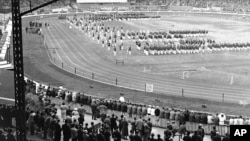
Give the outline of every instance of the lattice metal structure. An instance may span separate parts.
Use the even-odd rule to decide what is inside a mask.
[[[26,132],[25,127],[26,129],[25,102],[25,94],[24,79],[23,58],[22,37],[22,16],[26,14],[53,3],[58,1],[60,0],[53,0],[49,2],[43,4],[27,11],[22,13],[20,13],[20,0],[12,0],[12,13],[13,43],[13,49],[14,75],[15,93],[15,97],[16,117],[16,131],[17,141],[26,141]]]
[[[12,15],[13,41],[13,45],[14,73],[15,94],[15,98],[16,116],[16,132],[17,140],[20,141],[26,141],[26,137],[25,124],[26,123],[25,116],[25,103],[24,78],[23,61],[23,57],[22,38],[22,23],[20,13],[20,0],[12,0]]]

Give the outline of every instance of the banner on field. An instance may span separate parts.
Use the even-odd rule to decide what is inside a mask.
[[[153,84],[146,83],[146,92],[153,92]]]

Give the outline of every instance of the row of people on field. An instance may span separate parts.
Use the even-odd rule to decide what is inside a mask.
[[[250,43],[246,42],[248,43],[227,43],[215,44],[211,44],[207,46],[207,47],[211,49],[215,48],[219,49],[226,48],[250,48]]]
[[[178,30],[180,31],[176,30],[177,31],[170,30],[169,33],[172,34],[208,34],[208,31],[206,30]]]
[[[42,22],[38,21],[30,21],[29,24],[30,27],[34,27],[41,28],[43,24]]]
[[[150,44],[146,42],[146,44],[142,45],[140,41],[136,41],[136,45],[138,50],[140,50],[144,49],[144,53],[147,55],[151,54],[152,55],[171,54],[182,54],[199,53],[207,51],[217,51],[230,50],[228,51],[235,50],[246,50],[250,49],[250,43],[242,43],[228,44],[230,43],[224,44],[206,44],[203,42],[198,42],[198,44],[186,44],[188,43],[180,44],[173,43],[163,44],[156,44],[148,45]]]
[[[27,33],[39,34],[40,35],[42,31],[43,24],[45,25],[43,26],[49,28],[49,23],[46,23],[48,22],[43,23],[39,21],[30,21],[29,23],[29,27],[25,27],[26,34]]]
[[[89,15],[84,17],[85,19],[93,21],[99,21],[116,20],[122,20],[137,19],[141,19],[156,18],[160,18],[160,16],[150,16],[143,13],[112,13],[106,14],[108,13],[103,13],[101,14],[89,14]]]

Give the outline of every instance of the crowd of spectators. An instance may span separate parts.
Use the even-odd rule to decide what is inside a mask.
[[[15,118],[15,111],[14,106],[2,104],[0,104],[0,141],[15,141],[15,139],[12,128],[13,128],[12,122],[12,118]]]
[[[177,6],[189,6],[202,8],[213,7],[221,7],[223,11],[232,12],[250,12],[250,3],[248,0],[132,0],[128,0],[128,3],[130,3],[134,4],[134,2],[135,1],[136,2],[135,4],[141,5],[158,5]],[[51,4],[53,5],[60,6],[64,6],[67,4],[68,4],[72,5],[76,3],[76,0],[65,0],[61,1],[56,2],[58,3]],[[35,0],[37,1],[32,1],[32,6],[37,6],[49,1],[50,0]],[[21,0],[21,7],[29,7],[30,5],[30,1],[28,0]],[[2,2],[0,2],[3,6],[9,6],[11,5],[11,1],[7,0],[2,0]]]
[[[242,125],[244,124],[249,125],[250,121],[248,118],[244,118],[240,116],[229,117],[222,113],[212,114],[214,113],[208,113],[196,112],[186,109],[184,110],[167,107],[161,107],[148,105],[144,105],[128,102],[122,102],[117,100],[107,99],[96,99],[90,96],[86,95],[82,93],[72,92],[64,90],[57,88],[52,88],[48,87],[48,88],[40,86],[37,87],[33,85],[32,91],[36,91],[35,88],[43,101],[45,99],[48,97],[60,97],[67,102],[79,103],[79,104],[91,106],[94,116],[96,114],[97,117],[100,117],[97,106],[104,105],[108,109],[113,111],[117,111],[121,112],[125,114],[129,117],[133,117],[142,116],[144,117],[149,115],[151,116],[155,116],[159,119],[165,119],[177,121],[181,123],[190,122],[194,122],[203,124],[224,125],[238,125],[236,124]],[[28,83],[32,83],[30,80]]]
[[[44,138],[52,138],[56,141],[60,141],[62,134],[65,141],[70,139],[77,141],[85,140],[90,141],[94,140],[101,141],[110,141],[112,137],[114,141],[119,141],[122,139],[128,139],[132,141],[163,141],[161,140],[169,141],[175,137],[176,133],[180,134],[184,141],[192,140],[190,141],[202,140],[205,135],[202,124],[224,125],[226,117],[224,114],[209,115],[204,113],[200,113],[192,112],[186,109],[185,111],[169,108],[154,106],[149,106],[129,103],[125,101],[101,99],[94,98],[85,94],[67,91],[60,88],[52,88],[48,86],[43,86],[28,80],[26,87],[28,92],[33,92],[39,95],[41,102],[48,104],[43,104],[44,109],[39,111],[33,111],[30,109],[26,109],[27,126],[31,134],[42,132]],[[89,125],[84,123],[85,119],[84,119],[86,111],[83,107],[87,105],[91,108],[93,121],[100,117],[102,123],[101,126],[95,126],[93,122]],[[54,105],[49,102],[43,102],[51,97],[56,97],[62,99],[63,103],[60,107],[61,111],[61,119],[58,117],[57,110]],[[165,117],[168,121],[164,127],[164,136],[152,134],[152,126],[160,126]],[[186,121],[202,123],[191,137],[190,134],[186,129],[185,124]],[[213,141],[216,141],[216,138],[221,138],[220,134],[215,127],[214,127],[210,134]],[[229,123],[232,124],[244,124],[241,116],[236,120],[236,123]],[[67,105],[70,103],[78,103],[82,106],[75,107]],[[229,138],[229,134],[227,134],[223,141]],[[156,125],[153,125],[152,119],[155,119]],[[116,111],[123,113],[118,116]],[[128,125],[131,125],[131,130],[129,131]],[[180,125],[173,124],[178,121]],[[111,114],[107,112],[107,110],[111,110]],[[63,124],[62,126],[60,123],[60,119]]]
[[[45,3],[51,1],[49,0],[34,0],[36,1],[31,1],[31,5],[33,6],[37,6]],[[30,5],[30,0],[20,0],[20,6],[23,7],[29,7]],[[11,1],[9,0],[1,0],[0,3],[1,4],[4,6],[11,6]],[[59,1],[56,3],[51,5],[64,5],[64,1],[67,1],[65,0],[61,1]]]
[[[177,6],[187,6],[203,8],[212,7],[220,7],[224,10],[222,11],[233,12],[249,12],[249,10],[250,2],[247,0],[148,0],[137,0],[135,1],[139,4],[149,4],[160,5]]]
[[[12,119],[14,116],[15,112],[14,107],[10,105],[0,104],[0,128],[3,127],[1,128],[5,128],[4,129],[12,126]]]
[[[56,141],[60,141],[63,135],[64,140],[72,139],[74,141],[80,141],[85,139],[89,141],[95,140],[100,141],[109,141],[112,137],[115,141],[119,141],[122,139],[128,139],[136,141],[143,141],[154,140],[152,141],[170,140],[175,136],[177,132],[180,133],[183,138],[190,138],[195,141],[195,138],[203,139],[204,135],[204,130],[201,125],[204,124],[225,125],[226,118],[225,114],[210,114],[195,112],[188,110],[180,110],[167,107],[150,106],[132,103],[121,100],[101,99],[91,97],[82,93],[71,92],[61,88],[53,88],[49,86],[43,86],[28,80],[26,82],[26,93],[30,93],[38,94],[43,109],[35,110],[30,107],[26,108],[27,129],[31,135],[42,134],[43,138],[52,138]],[[10,117],[14,117],[14,111],[12,106],[1,105],[0,112],[1,125],[4,125],[3,129],[8,132],[7,136],[4,136],[6,139],[13,135],[11,129],[5,127],[11,127],[11,122]],[[92,120],[101,119],[102,124],[97,126],[92,122],[90,125],[84,124],[86,111],[83,105],[91,107],[92,115]],[[185,121],[201,123],[191,138],[190,133],[186,131]],[[157,126],[162,127],[161,125],[164,119],[168,119],[166,124],[164,124],[165,131],[164,132],[164,136],[152,134],[152,127]],[[239,117],[230,119],[229,124],[237,125],[250,124],[249,120],[244,120],[241,116]],[[50,102],[50,97],[56,97],[62,99],[63,103],[60,107],[61,111],[61,115],[57,114],[58,107]],[[211,132],[211,138],[221,138],[220,133],[214,128]],[[75,107],[67,105],[70,103],[78,103],[82,106]],[[131,130],[129,131],[128,125],[131,125]],[[0,139],[3,132],[1,129],[0,134]],[[173,124],[179,121],[179,125]],[[225,139],[229,138],[228,133]],[[111,111],[111,114],[107,112],[107,110]],[[119,115],[116,113],[123,113]]]

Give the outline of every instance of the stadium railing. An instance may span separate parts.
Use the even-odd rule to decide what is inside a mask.
[[[154,127],[166,128],[168,124],[169,123],[174,126],[179,128],[180,126],[180,125],[179,121],[174,120],[162,119],[155,116],[151,116],[151,121]],[[230,133],[230,126],[228,125],[218,125],[206,124],[202,124],[205,134],[209,135],[213,129],[214,125],[218,131],[222,136],[226,136],[227,133]],[[200,123],[190,122],[186,122],[186,127],[187,131],[193,132],[197,130]],[[130,116],[126,113],[124,113],[117,111],[108,110],[108,114],[110,115],[114,113],[116,115],[125,115],[129,122],[132,122],[133,120],[133,118],[129,117]],[[87,113],[91,114],[92,112],[90,107],[88,106],[84,106],[85,109]],[[159,121],[156,120],[160,119],[159,120]]]

